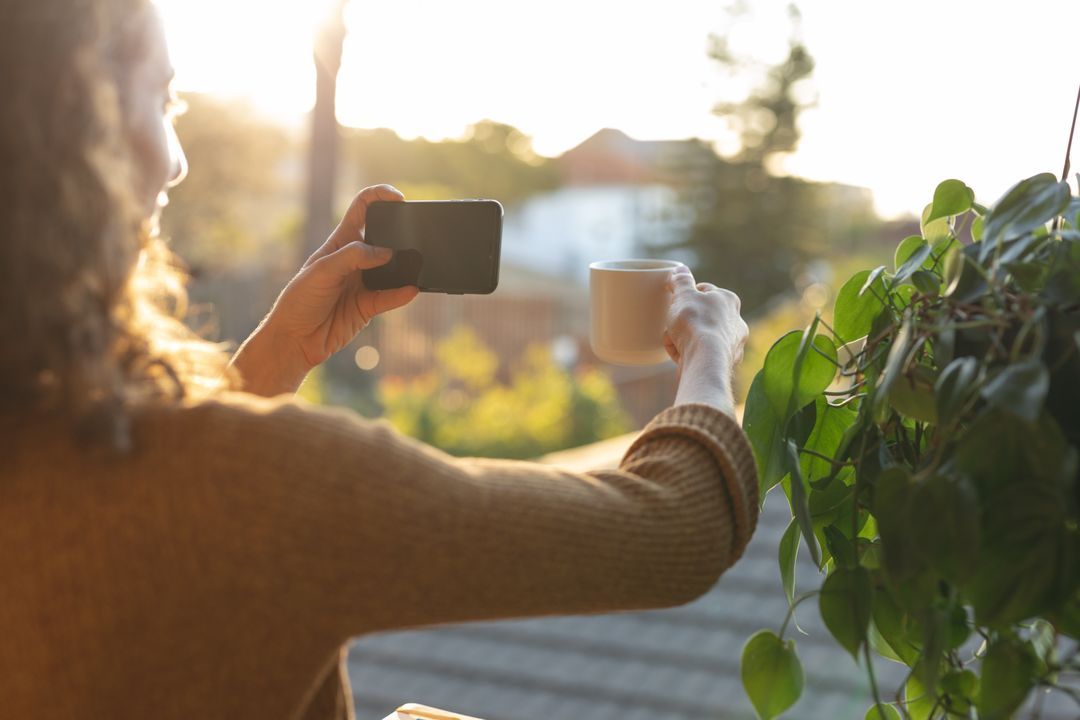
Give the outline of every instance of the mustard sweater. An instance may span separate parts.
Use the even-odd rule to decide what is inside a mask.
[[[735,420],[704,404],[673,407],[656,416],[628,451],[619,469],[577,474],[533,463],[454,458],[347,411],[310,406],[294,400],[227,394],[212,401],[145,410],[135,420],[135,452],[121,459],[79,448],[63,425],[34,424],[0,439],[0,719],[309,719],[352,717],[343,646],[350,637],[376,631],[473,620],[653,608],[684,603],[700,595],[738,558],[754,530],[758,510],[757,483],[751,450]]]

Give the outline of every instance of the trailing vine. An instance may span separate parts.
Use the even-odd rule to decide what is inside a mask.
[[[831,326],[819,316],[805,330],[786,334],[774,344],[749,391],[743,422],[758,461],[762,495],[779,485],[793,514],[779,547],[780,575],[791,608],[778,634],[764,629],[747,641],[742,658],[742,682],[760,718],[774,718],[797,702],[804,680],[793,639],[784,639],[795,605],[814,598],[831,636],[867,671],[871,689],[867,720],[1013,717],[1037,687],[1059,692],[1075,700],[1080,715],[1080,694],[1064,680],[1080,671],[1080,320],[1080,197],[1074,197],[1066,180],[1047,173],[1018,182],[991,209],[979,204],[968,185],[952,178],[939,184],[922,216],[921,234],[900,241],[892,264],[861,271],[847,281],[837,295]],[[794,567],[801,545],[825,577],[820,587],[796,597]],[[901,688],[879,688],[873,673],[872,654],[905,664],[910,670]]]

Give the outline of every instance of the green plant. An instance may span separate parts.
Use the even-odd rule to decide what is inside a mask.
[[[1080,203],[1064,180],[1042,173],[1018,183],[991,210],[976,203],[971,188],[956,179],[940,183],[922,216],[922,234],[901,241],[892,266],[858,272],[839,290],[831,328],[818,317],[803,332],[788,333],[773,345],[749,391],[743,421],[758,462],[762,494],[779,484],[788,498],[793,517],[779,547],[780,573],[790,608],[779,635],[764,630],[748,642],[743,655],[743,682],[761,718],[773,718],[797,701],[803,680],[793,641],[783,639],[796,605],[815,597],[827,629],[868,673],[874,697],[866,718],[1011,718],[1035,687],[1057,689],[1080,699],[1066,678],[1080,671],[1080,488]],[[871,652],[909,666],[908,679],[887,705],[874,680]],[[801,543],[825,576],[819,589],[796,596],[793,567]]]
[[[436,347],[437,366],[430,372],[409,380],[393,377],[384,378],[379,385],[379,397],[385,409],[385,417],[401,431],[456,455],[516,458],[528,458],[601,440],[631,430],[610,379],[597,368],[572,373],[555,363],[548,348],[539,344],[526,348],[512,368],[508,383],[499,379],[499,357],[485,345],[471,328],[461,325],[448,334]]]

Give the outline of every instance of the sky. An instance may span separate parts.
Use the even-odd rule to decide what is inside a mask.
[[[516,126],[531,136],[539,153],[556,156],[603,127],[616,127],[639,139],[705,138],[727,153],[736,147],[730,129],[710,111],[717,102],[737,100],[748,91],[751,76],[731,76],[707,57],[709,33],[724,33],[737,54],[768,63],[783,58],[791,30],[785,0],[743,0],[749,11],[733,20],[721,0],[668,0],[658,3],[629,0],[399,0],[378,3],[351,0],[345,15],[349,32],[338,87],[339,121],[354,127],[391,127],[404,137],[459,137],[469,123],[488,118]],[[890,0],[800,0],[801,36],[817,65],[810,85],[801,90],[817,102],[801,116],[802,141],[780,170],[811,179],[870,187],[879,211],[888,216],[921,210],[939,181],[954,176],[968,182],[985,205],[995,201],[1012,183],[1038,172],[1060,173],[1080,75],[1080,56],[1075,39],[1080,20],[1078,0]],[[279,121],[298,124],[313,102],[312,36],[330,0],[157,0],[165,18],[179,89],[248,99],[257,110]]]

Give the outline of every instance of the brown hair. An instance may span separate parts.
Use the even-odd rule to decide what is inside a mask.
[[[145,23],[133,22],[150,8],[149,0],[38,0],[8,4],[0,29],[0,69],[4,77],[0,127],[0,416],[54,415],[67,419],[76,430],[89,431],[120,451],[129,447],[130,413],[142,402],[173,402],[189,394],[215,390],[229,384],[222,348],[201,340],[180,321],[187,308],[183,278],[174,259],[147,220],[135,196],[135,170],[126,138],[121,87],[124,74],[145,50]]]

